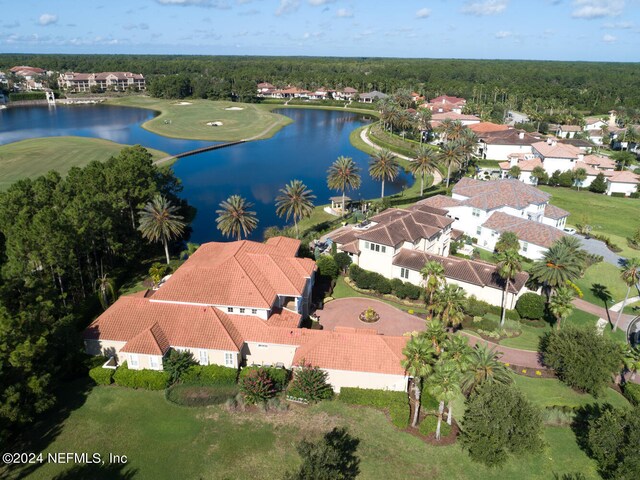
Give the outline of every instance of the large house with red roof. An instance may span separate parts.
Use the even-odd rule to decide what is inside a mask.
[[[83,73],[67,72],[59,75],[58,82],[60,88],[75,92],[89,92],[93,86],[103,91],[110,89],[118,91],[124,91],[130,88],[134,88],[137,90],[145,90],[146,86],[144,75],[128,72],[115,72]]]
[[[291,368],[305,362],[321,368],[329,374],[329,381],[337,391],[344,386],[405,391],[409,380],[401,366],[402,352],[408,338],[377,335],[373,330],[338,329],[333,331],[314,330],[299,328],[301,320],[308,313],[316,266],[313,260],[297,257],[300,241],[276,236],[263,244],[249,241],[204,244],[158,289],[121,297],[92,323],[83,334],[86,350],[89,354],[110,356],[132,369],[162,369],[164,357],[170,349],[190,351],[196,361],[203,365],[214,364],[237,368],[243,365],[265,365]]]
[[[438,113],[447,113],[451,112],[461,114],[466,103],[466,99],[453,96],[441,95],[422,105],[422,107],[429,109],[435,114]]]

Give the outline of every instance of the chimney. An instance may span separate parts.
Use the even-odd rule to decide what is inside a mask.
[[[584,155],[583,153],[579,153],[577,157],[578,161],[583,161],[584,159]]]
[[[549,136],[549,138],[547,138],[547,145],[551,145],[552,144],[552,140]]]
[[[524,139],[525,134],[523,133],[525,132],[519,132],[519,139]]]
[[[551,145],[553,147],[555,147],[557,145],[557,141],[556,140],[552,140]]]

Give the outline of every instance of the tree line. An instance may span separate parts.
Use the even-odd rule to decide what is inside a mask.
[[[519,110],[523,105],[550,102],[571,107],[576,110],[601,114],[620,106],[639,109],[640,101],[637,92],[640,87],[640,80],[636,74],[637,65],[630,63],[485,60],[297,57],[135,55],[80,55],[60,54],[50,55],[0,54],[0,69],[6,69],[16,65],[31,65],[49,70],[90,72],[105,71],[129,71],[142,73],[147,77],[150,90],[158,79],[175,76],[188,79],[194,95],[215,98],[223,91],[225,95],[262,81],[268,81],[275,85],[290,84],[309,89],[320,87],[337,88],[352,87],[362,92],[376,90],[389,93],[401,88],[413,90],[429,98],[444,94],[460,96],[487,106],[500,103]],[[178,87],[170,93],[176,96],[186,93]]]

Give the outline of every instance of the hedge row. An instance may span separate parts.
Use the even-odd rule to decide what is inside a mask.
[[[176,404],[190,407],[222,404],[233,398],[238,394],[238,390],[237,386],[225,385],[210,386],[183,384],[177,384],[168,388],[165,392],[165,398],[169,401]]]
[[[89,376],[99,385],[109,385],[113,383],[113,379],[115,371],[114,369],[109,369],[98,366],[89,370]]]
[[[630,383],[625,383],[623,389],[623,393],[626,398],[634,405],[640,405],[640,384]]]
[[[346,404],[366,406],[389,411],[392,423],[398,428],[403,429],[408,427],[410,411],[407,394],[402,392],[344,387],[342,387],[338,399]]]
[[[418,300],[423,289],[408,282],[404,282],[399,279],[390,280],[377,273],[368,271],[363,269],[357,265],[354,264],[349,267],[349,276],[358,288],[368,290],[373,290],[379,294],[393,294],[402,299],[408,298],[414,300]]]
[[[251,366],[243,368],[240,372],[239,377],[239,381],[246,377],[253,371],[259,371],[261,370],[266,372],[273,383],[276,390],[281,391],[285,389],[290,379],[290,372],[283,368]]]
[[[141,370],[129,370],[127,364],[125,361],[115,372],[113,379],[117,385],[132,388],[139,388],[151,390],[162,390],[167,387],[169,379],[169,374],[163,371],[149,370],[145,369]]]
[[[474,296],[470,296],[464,301],[463,309],[466,314],[472,317],[482,317],[489,313],[497,315],[501,315],[502,311],[500,306],[495,306],[483,301],[479,300]],[[507,310],[506,314],[506,318],[512,320],[517,321],[521,320],[520,314],[515,310]]]
[[[235,385],[237,377],[237,369],[218,365],[195,365],[190,367],[181,377],[181,381],[194,385]]]

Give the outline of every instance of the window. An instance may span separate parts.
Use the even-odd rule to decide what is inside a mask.
[[[225,353],[225,365],[231,367],[235,366],[234,365],[233,357],[233,353]]]
[[[482,233],[482,227],[477,227],[476,233],[477,235],[481,235]]]
[[[200,350],[199,353],[199,361],[200,365],[208,365],[209,363],[208,356],[208,352],[205,350]]]
[[[409,270],[405,268],[401,268],[400,274],[401,278],[408,279],[409,277]]]
[[[472,212],[472,216],[476,217],[480,217],[480,209],[476,208],[473,208]]]
[[[139,359],[137,354],[130,354],[129,357],[129,366],[137,368],[139,365]]]
[[[245,312],[245,308],[240,308],[239,310],[240,314],[244,314]]]
[[[234,310],[233,307],[228,307],[227,309],[228,313],[233,313]]]
[[[159,357],[155,356],[150,356],[150,365],[152,369],[159,369],[160,367]]]
[[[364,243],[364,247],[365,249],[369,249],[369,244],[370,246],[369,242],[365,241]]]
[[[522,250],[523,252],[527,252],[528,248],[528,243],[526,242],[522,242]]]
[[[258,346],[257,344],[258,348],[268,348],[268,345],[266,344],[258,344]]]
[[[257,309],[253,308],[255,309],[251,309],[251,314],[253,315],[257,315],[258,311],[257,313]]]
[[[384,253],[386,252],[386,248],[385,246],[381,246],[381,252]]]

